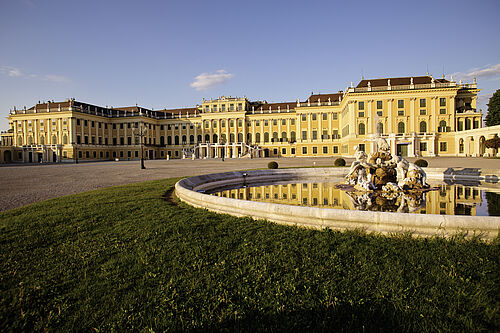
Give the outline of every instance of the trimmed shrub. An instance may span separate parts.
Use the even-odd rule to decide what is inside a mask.
[[[338,158],[334,161],[334,165],[338,167],[344,166],[346,165],[346,161],[342,158]]]
[[[274,161],[270,162],[268,164],[268,169],[277,169],[278,167],[278,163]]]
[[[417,159],[419,160],[416,160],[414,164],[420,167],[426,167],[428,166],[428,162],[426,160],[422,159]]]

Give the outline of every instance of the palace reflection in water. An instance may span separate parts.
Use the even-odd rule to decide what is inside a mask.
[[[311,182],[309,183],[281,183],[231,189],[219,189],[211,195],[230,198],[282,204],[326,208],[354,210],[370,210],[418,213],[424,214],[461,215],[477,216],[497,215],[493,206],[499,203],[500,194],[491,192],[485,193],[484,189],[456,184],[452,185],[434,185],[435,190],[414,195],[408,195],[392,198],[384,198],[372,193],[369,198],[364,194],[349,192],[336,188],[338,182]],[[490,201],[490,212],[488,215],[488,201]]]

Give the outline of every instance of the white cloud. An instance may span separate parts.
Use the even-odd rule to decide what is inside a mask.
[[[49,74],[44,76],[44,80],[50,81],[53,82],[67,82],[70,80],[66,78],[67,77],[56,75]]]
[[[214,73],[203,73],[195,77],[195,80],[189,85],[197,90],[206,90],[214,87],[221,84],[234,77],[234,75],[226,72],[225,70],[219,70]]]
[[[20,69],[14,67],[6,66],[0,66],[0,74],[6,75],[10,77],[18,77],[22,75]]]
[[[459,72],[453,74],[458,80],[462,79],[463,80],[470,80],[474,78],[487,78],[500,77],[500,64],[496,64],[494,65],[489,66],[482,68],[474,68],[465,73]]]
[[[53,74],[39,75],[32,73],[24,73],[18,68],[10,66],[0,66],[0,75],[5,75],[9,77],[22,77],[32,79],[42,80],[47,81],[59,83],[68,82],[71,80],[63,76]]]

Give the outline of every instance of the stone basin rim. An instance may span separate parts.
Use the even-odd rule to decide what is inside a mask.
[[[182,179],[176,183],[175,188],[176,194],[181,201],[196,207],[203,208],[219,213],[224,213],[240,217],[247,216],[257,219],[266,219],[280,224],[295,225],[317,228],[328,228],[345,230],[359,228],[387,234],[396,232],[409,231],[417,235],[428,236],[436,235],[436,231],[444,235],[450,235],[461,231],[478,232],[482,238],[494,239],[500,228],[500,217],[488,216],[473,216],[422,214],[370,211],[348,210],[300,206],[243,200],[214,196],[199,192],[222,186],[246,182],[250,184],[259,181],[310,180],[321,180],[344,177],[350,168],[331,168],[306,168],[270,169],[224,172],[196,176]],[[493,181],[495,189],[499,184],[498,180],[499,170],[464,170],[458,169],[456,173],[450,172],[450,168],[425,168],[429,180],[440,181],[452,180],[461,181]]]

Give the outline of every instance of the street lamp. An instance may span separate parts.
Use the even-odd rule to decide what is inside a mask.
[[[144,153],[143,149],[144,141],[144,136],[147,132],[147,129],[142,121],[138,124],[138,128],[133,128],[134,136],[138,130],[138,132],[140,140],[140,161],[141,169],[146,169],[144,163]]]
[[[72,142],[72,144],[74,147],[74,156],[75,164],[76,164],[80,163],[78,161],[78,157],[77,144],[74,142]]]

